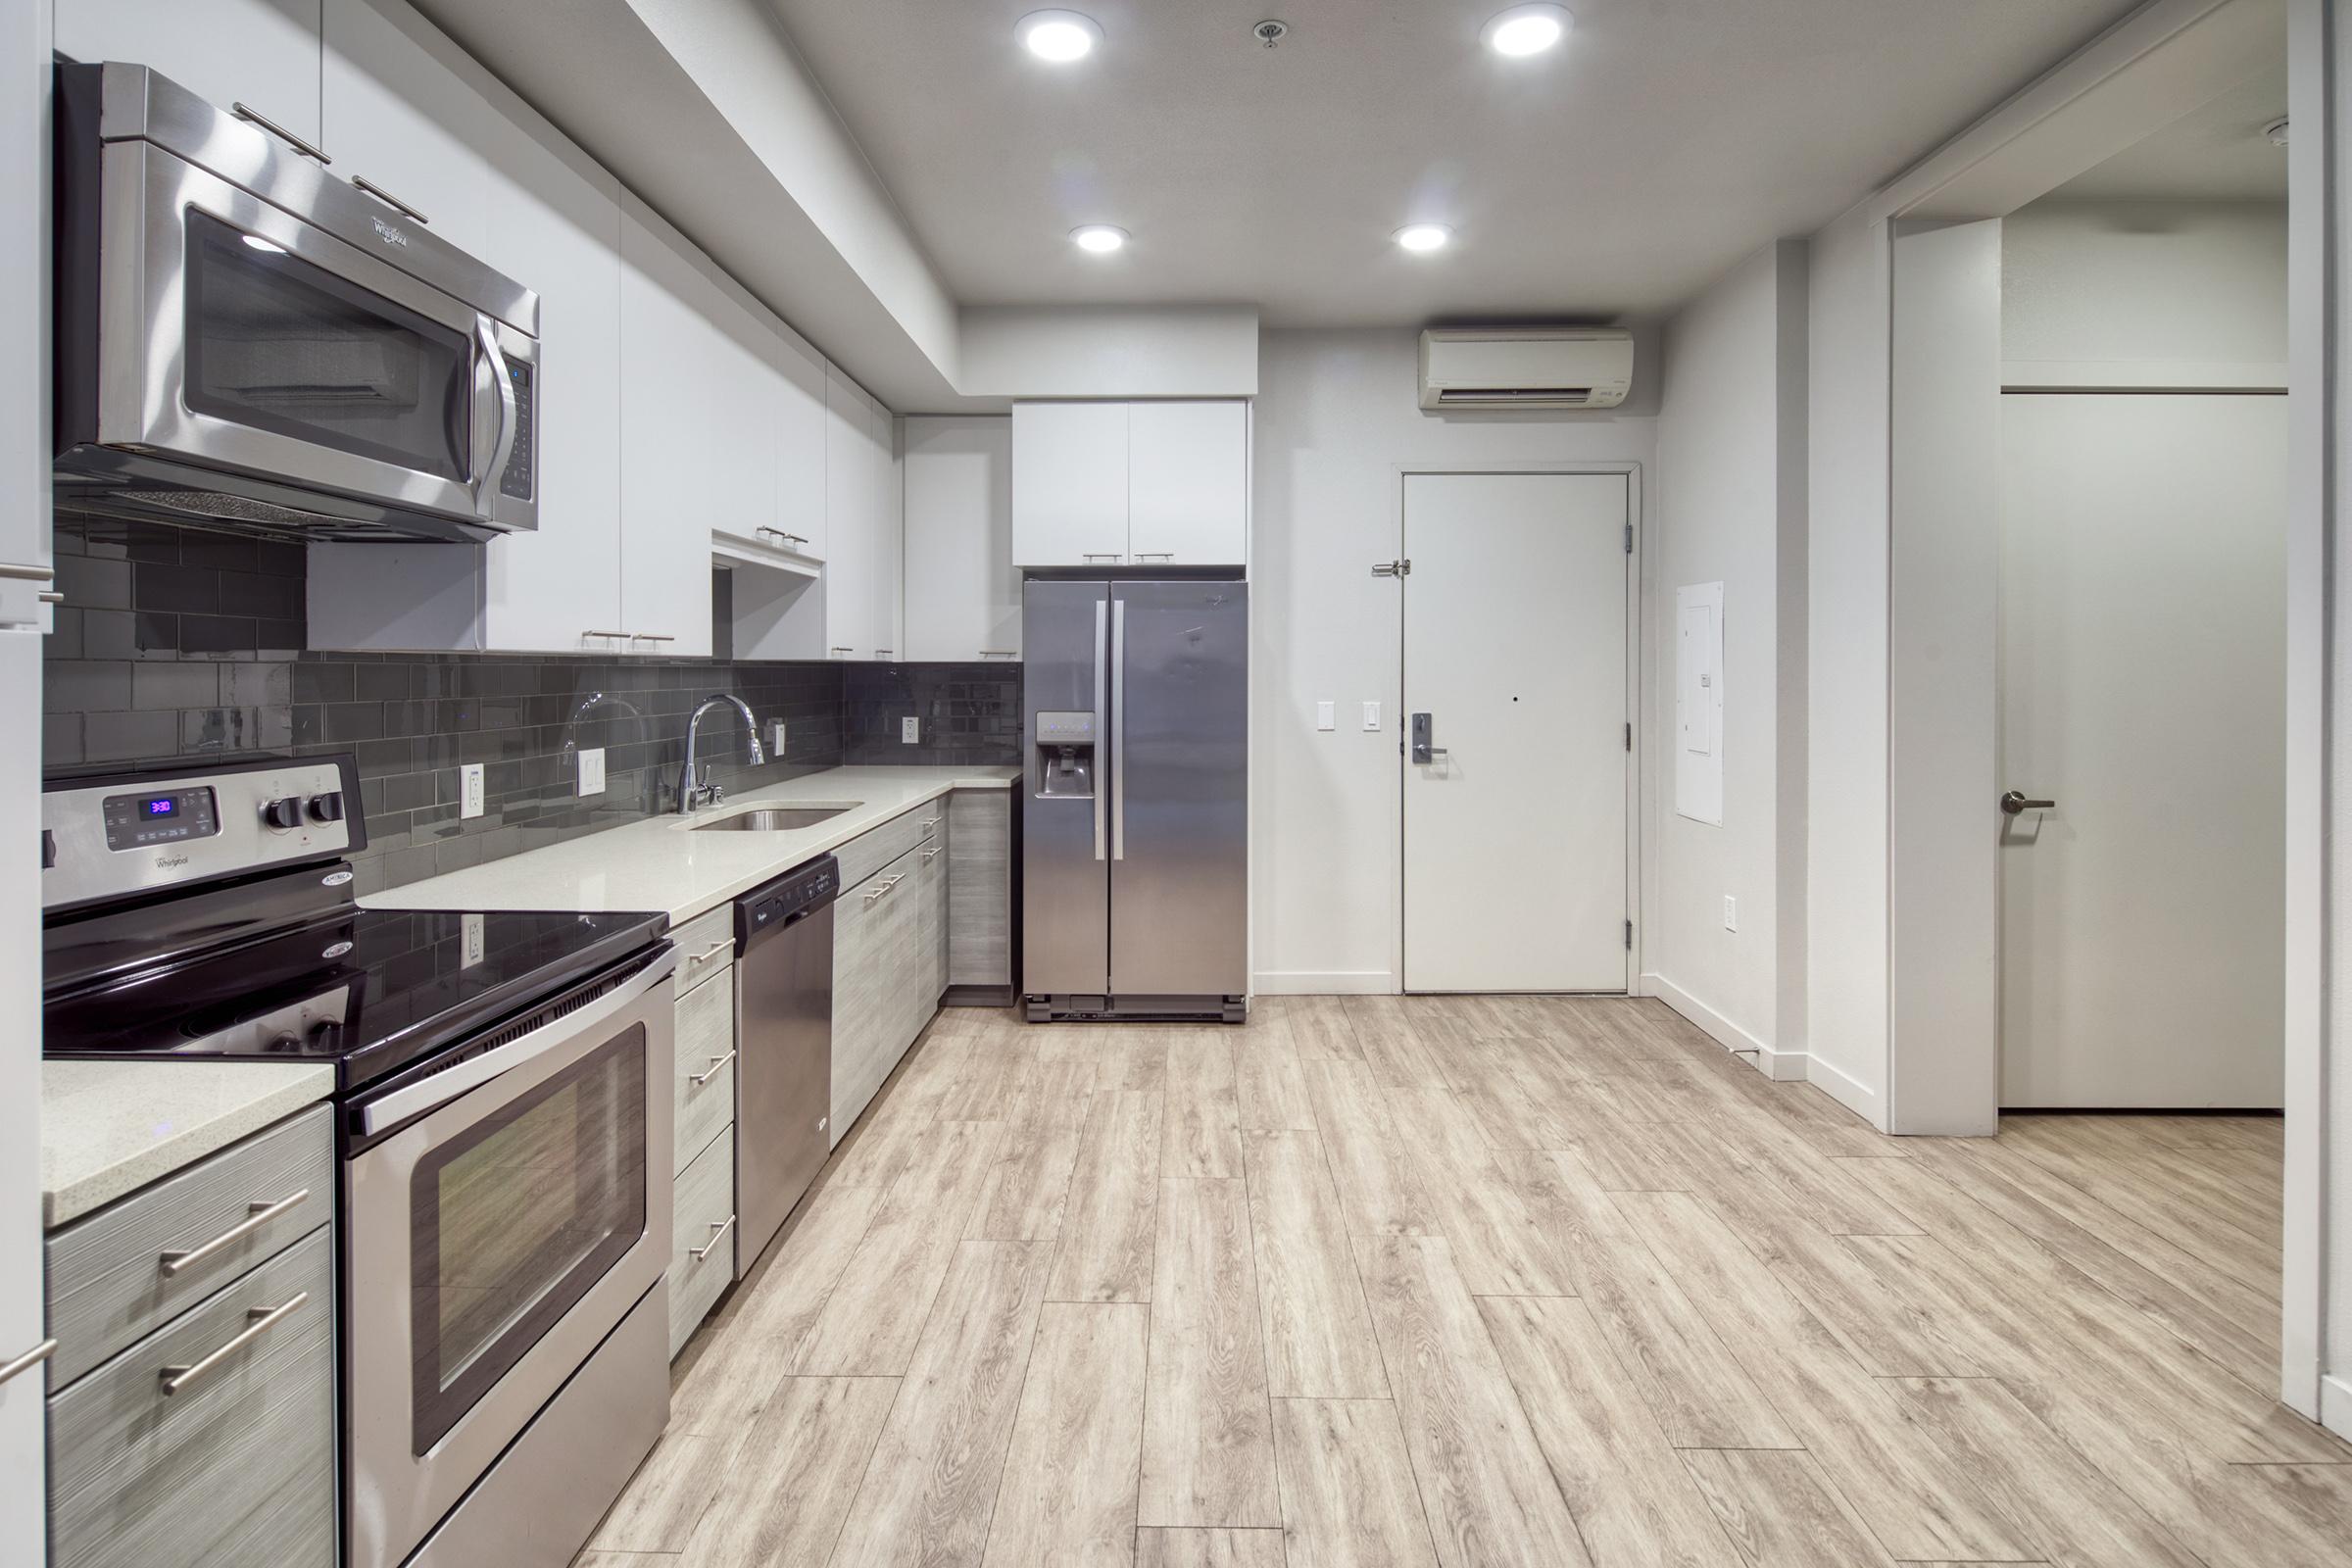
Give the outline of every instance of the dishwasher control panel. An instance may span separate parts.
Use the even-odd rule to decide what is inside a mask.
[[[745,939],[792,922],[796,918],[832,903],[840,889],[839,860],[828,854],[743,897],[737,904],[738,939]]]

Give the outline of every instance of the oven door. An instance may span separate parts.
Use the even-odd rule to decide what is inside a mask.
[[[427,1077],[353,1102],[347,1113],[363,1138],[388,1125],[398,1129],[345,1160],[344,1298],[348,1482],[346,1565],[384,1568],[402,1562],[660,1279],[671,1245],[673,949],[651,963],[597,999]]]
[[[486,528],[535,527],[535,340],[332,234],[153,145],[134,140],[103,149],[98,289],[97,440],[101,446],[270,480]],[[388,245],[400,243],[400,224],[378,220]]]

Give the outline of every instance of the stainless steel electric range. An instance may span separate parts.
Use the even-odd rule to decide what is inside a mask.
[[[672,951],[660,914],[366,911],[355,905],[348,855],[366,846],[356,767],[348,757],[224,760],[184,769],[49,780],[42,805],[45,1055],[244,1058],[330,1063],[338,1076],[343,1562],[349,1567],[566,1564],[667,1421],[666,1313],[661,1281],[671,1244]]]

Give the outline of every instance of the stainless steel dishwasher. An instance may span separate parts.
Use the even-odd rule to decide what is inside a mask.
[[[736,1182],[739,1224],[736,1276],[748,1272],[782,1225],[827,1157],[830,1097],[834,913],[841,876],[836,858],[829,854],[741,897],[735,906],[739,955],[736,966],[737,1072]]]

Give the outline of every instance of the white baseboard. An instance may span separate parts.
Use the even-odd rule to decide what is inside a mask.
[[[1397,992],[1396,976],[1390,971],[1258,971],[1253,978],[1254,994],[1261,995],[1390,995]]]
[[[2321,1379],[2320,1421],[2323,1426],[2342,1437],[2352,1440],[2352,1379],[2325,1374]]]
[[[1775,1050],[1660,975],[1645,972],[1640,979],[1640,994],[1657,998],[1734,1054],[1752,1057],[1752,1064],[1767,1077],[1782,1082],[1804,1082],[1808,1076],[1808,1060],[1803,1053]]]
[[[1860,1082],[1818,1055],[1809,1058],[1808,1081],[1879,1130],[1885,1131],[1883,1096],[1879,1092]]]

